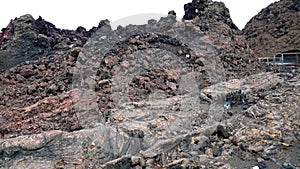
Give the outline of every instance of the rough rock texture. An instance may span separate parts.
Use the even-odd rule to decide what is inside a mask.
[[[300,28],[299,30],[300,22],[300,0],[282,0],[272,4],[263,10],[255,16],[248,22],[243,30],[243,33],[249,45],[254,52],[257,57],[271,57],[277,53],[294,50],[300,50]]]
[[[261,168],[300,167],[299,94],[300,78],[298,69],[277,69],[281,73],[265,72],[255,73],[253,69],[258,69],[257,65],[251,62],[253,57],[243,38],[237,40],[240,36],[239,31],[232,24],[224,4],[210,1],[192,1],[194,11],[190,21],[178,22],[173,13],[159,21],[151,20],[145,25],[132,25],[111,30],[108,20],[100,22],[98,29],[83,47],[76,41],[59,41],[59,50],[50,47],[54,52],[47,53],[36,60],[26,61],[0,72],[0,168],[39,168],[43,169],[54,168],[103,168],[107,169],[122,168],[250,168],[257,166]],[[246,103],[234,105],[228,110],[224,106],[227,93],[241,89],[246,95]],[[42,33],[48,37],[56,37],[56,31],[47,31]],[[74,34],[66,34],[67,39]]]
[[[208,35],[213,44],[218,50],[220,59],[221,59],[223,67],[230,71],[226,75],[229,79],[238,75],[243,75],[248,74],[255,71],[250,70],[256,69],[258,65],[254,64],[253,62],[255,59],[253,51],[249,47],[244,37],[241,32],[232,21],[230,17],[229,11],[223,2],[215,2],[211,0],[193,0],[192,2],[185,5],[185,14],[183,18],[185,20],[189,20],[199,27],[204,33]]]
[[[71,98],[66,94],[71,88],[74,67],[78,56],[81,51],[82,47],[86,42],[89,37],[107,21],[101,21],[98,26],[87,32],[83,27],[78,27],[76,31],[70,30],[62,30],[58,29],[52,24],[42,19],[41,17],[35,20],[29,15],[24,15],[9,24],[9,25],[2,33],[9,32],[9,36],[2,36],[1,53],[7,53],[15,52],[15,48],[22,50],[22,46],[13,46],[20,41],[25,45],[30,44],[35,41],[31,39],[27,39],[19,35],[21,31],[24,34],[32,34],[32,36],[43,36],[49,44],[48,51],[37,58],[25,58],[22,52],[12,56],[13,60],[5,58],[7,55],[0,59],[4,67],[8,66],[6,64],[14,63],[10,66],[15,66],[2,71],[0,77],[1,81],[0,96],[0,110],[2,117],[1,127],[0,132],[2,138],[9,133],[11,137],[22,134],[38,133],[42,131],[60,129],[67,131],[71,131],[81,128],[75,117],[68,106],[72,105]],[[25,49],[25,53],[35,52],[36,46]],[[49,114],[42,117],[39,113],[54,113],[53,115]],[[61,99],[56,96],[64,93]],[[38,116],[34,120],[30,119],[34,116]],[[20,27],[17,29],[11,29],[16,27]]]
[[[70,48],[70,45],[75,46],[83,46],[87,40],[97,28],[94,28],[87,32],[84,27],[78,27],[76,31],[68,30],[62,30],[58,29],[52,24],[46,21],[40,17],[36,20],[30,15],[25,15],[10,21],[9,25],[5,28],[3,28],[0,34],[0,70],[9,68],[24,61],[35,60],[43,56],[45,56],[60,50],[66,50]]]

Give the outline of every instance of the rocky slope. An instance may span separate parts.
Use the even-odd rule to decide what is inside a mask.
[[[82,47],[87,40],[97,29],[96,27],[90,30],[91,31],[87,31],[82,27],[78,27],[75,31],[71,30],[62,30],[57,28],[52,24],[46,21],[40,17],[36,20],[30,15],[25,15],[10,21],[9,25],[5,28],[3,28],[0,34],[0,43],[1,47],[0,56],[0,70],[9,68],[14,66],[25,61],[30,61],[35,60],[41,57],[61,51],[65,51],[69,49],[71,44],[74,47],[78,46]]]
[[[108,21],[101,21],[98,27],[91,31],[86,31],[82,28],[83,35],[77,31],[59,30],[53,25],[45,21],[39,22],[29,19],[35,26],[27,31],[38,30],[48,24],[37,36],[43,35],[48,43],[54,41],[53,45],[48,46],[46,52],[33,60],[27,60],[4,70],[0,74],[0,168],[147,168],[249,168],[254,166],[276,168],[283,167],[299,167],[299,93],[299,72],[293,69],[290,73],[254,72],[260,68],[254,61],[254,54],[247,45],[239,30],[235,27],[224,4],[218,2],[198,0],[186,5],[184,22],[178,22],[172,12],[168,16],[157,21],[151,20],[145,25],[132,25],[112,31]],[[247,95],[246,104],[235,104],[229,110],[224,107],[225,98],[228,92],[242,90]],[[1,47],[10,44],[15,44],[13,39],[3,40]],[[22,19],[20,25],[28,26],[26,19]],[[2,39],[6,33],[6,29],[1,33]],[[27,15],[19,18],[32,18]],[[65,37],[65,41],[58,37]]]
[[[246,25],[243,32],[249,45],[254,52],[257,57],[271,57],[277,53],[288,51],[296,50],[300,51],[300,32],[299,28],[300,24],[300,0],[282,0],[272,4],[263,10],[258,14],[251,19]]]
[[[200,28],[200,30],[207,34],[215,47],[217,48],[220,53],[219,55],[222,62],[224,68],[232,72],[232,75],[228,74],[226,76],[233,76],[240,73],[241,75],[250,73],[249,70],[254,70],[258,65],[253,64],[254,57],[254,53],[249,47],[244,37],[241,32],[232,21],[230,17],[229,11],[226,7],[224,3],[220,2],[215,2],[211,0],[193,0],[192,2],[185,5],[185,14],[183,18],[185,20],[192,20],[192,22]]]

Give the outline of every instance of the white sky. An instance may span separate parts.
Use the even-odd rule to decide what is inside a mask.
[[[183,7],[184,4],[193,1],[191,0],[109,0],[65,0],[50,0],[46,1],[38,0],[6,0],[1,2],[0,19],[0,29],[6,27],[10,20],[25,14],[31,14],[35,19],[39,16],[52,23],[58,28],[69,29],[76,29],[79,25],[89,29],[93,26],[97,26],[100,20],[105,19],[109,19],[113,24],[113,22],[128,16],[147,13],[166,14],[171,10],[175,10],[178,18],[182,18],[184,12]],[[217,0],[219,1],[223,1],[230,10],[231,17],[236,25],[241,29],[242,29],[247,22],[263,8],[278,0]]]

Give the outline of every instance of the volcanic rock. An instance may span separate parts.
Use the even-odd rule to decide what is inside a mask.
[[[43,35],[38,33],[35,26],[35,20],[29,15],[24,15],[19,18],[12,20],[7,28],[3,29],[0,38],[1,49],[0,54],[1,61],[0,64],[0,69],[5,69],[13,66],[26,60],[32,60],[37,58],[45,54],[50,47],[47,37]]]
[[[173,13],[157,21],[151,20],[147,25],[130,25],[112,30],[108,20],[101,21],[98,28],[87,31],[81,26],[75,31],[58,29],[52,24],[41,19],[31,19],[27,25],[30,29],[23,31],[41,34],[46,38],[48,44],[46,53],[33,60],[27,60],[0,72],[0,168],[156,168],[249,168],[257,164],[257,158],[263,158],[269,168],[279,168],[285,161],[298,168],[300,128],[299,115],[299,101],[300,77],[297,70],[293,73],[254,72],[260,68],[253,60],[254,56],[239,31],[231,21],[227,8],[221,3],[208,0],[196,0],[185,7],[187,12],[193,11],[189,20],[178,22]],[[227,93],[242,90],[246,97],[247,102],[243,105],[236,105],[227,110],[224,106]],[[11,39],[1,41],[2,47],[15,41]],[[13,31],[7,31],[4,37],[13,37]]]
[[[226,75],[227,79],[230,79],[238,76],[239,75],[251,74],[259,65],[253,62],[255,59],[253,51],[249,47],[242,33],[232,21],[230,17],[229,11],[223,2],[215,2],[211,0],[193,0],[192,2],[185,5],[185,14],[182,20],[190,20],[204,32],[208,36],[212,43],[216,48],[223,67],[227,70]]]
[[[250,47],[254,52],[257,57],[271,57],[277,53],[299,50],[300,38],[300,28],[299,30],[300,22],[300,0],[281,0],[270,5],[262,10],[248,22],[243,30],[243,33]]]
[[[90,36],[91,36],[96,29],[93,29],[87,32],[84,27],[79,27],[76,31],[70,30],[61,30],[57,28],[52,24],[39,17],[36,21],[32,16],[28,14],[15,19],[11,21],[7,27],[2,29],[0,35],[0,70],[9,68],[14,66],[25,61],[30,61],[35,60],[41,57],[62,49],[66,50],[69,49],[71,44],[73,48],[77,46],[82,47]]]

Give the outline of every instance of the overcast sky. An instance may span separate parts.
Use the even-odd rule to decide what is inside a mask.
[[[38,16],[42,16],[46,20],[57,26],[55,27],[66,29],[76,29],[79,25],[89,29],[93,26],[97,26],[100,20],[105,19],[109,19],[113,23],[118,20],[128,16],[147,13],[166,14],[171,10],[175,10],[178,18],[182,18],[184,12],[183,7],[184,4],[193,1],[191,0],[109,0],[57,0],[50,0],[46,1],[38,0],[6,0],[1,2],[0,19],[0,28],[6,27],[10,20],[25,14],[31,14],[34,18],[38,18]],[[279,0],[217,0],[219,1],[223,1],[229,9],[232,18],[235,24],[241,29],[243,28],[248,21],[262,9],[266,7],[270,4]]]

